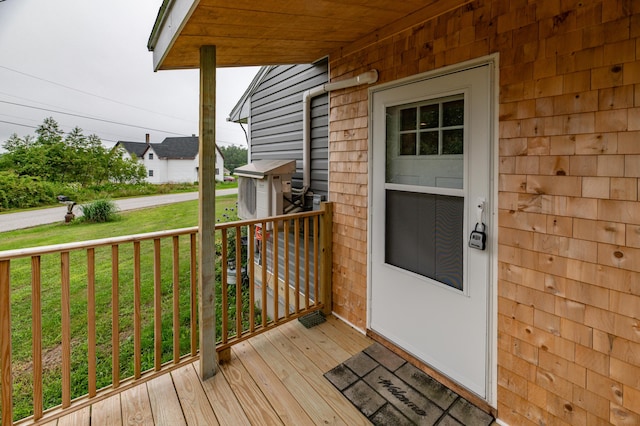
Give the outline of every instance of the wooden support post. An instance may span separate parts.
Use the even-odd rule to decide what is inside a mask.
[[[199,304],[199,324],[200,374],[202,381],[212,377],[217,371],[215,321],[215,170],[216,76],[216,46],[201,46],[200,51],[200,125],[199,148],[199,242],[198,246]]]
[[[323,314],[330,315],[332,311],[332,233],[333,211],[333,204],[329,202],[324,202],[320,205],[323,212],[320,233],[320,255],[321,259],[320,288],[320,298],[323,304]]]

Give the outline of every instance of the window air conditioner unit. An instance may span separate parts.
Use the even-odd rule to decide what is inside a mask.
[[[283,206],[284,196],[291,197],[291,178],[296,169],[296,160],[259,160],[235,169],[234,174],[239,177],[238,209],[238,216],[242,219],[256,219],[279,215],[283,214]]]

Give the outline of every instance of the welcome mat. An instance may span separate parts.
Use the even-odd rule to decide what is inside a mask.
[[[494,424],[494,418],[404,360],[380,344],[375,343],[323,375],[375,425],[424,425],[457,426],[461,425],[486,426]]]

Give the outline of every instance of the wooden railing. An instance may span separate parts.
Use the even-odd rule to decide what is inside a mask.
[[[82,407],[191,361],[198,357],[196,242],[198,227],[0,252],[0,360],[1,426],[13,425],[15,417],[20,422],[42,422],[59,417],[68,409]],[[331,204],[324,204],[322,210],[255,220],[216,224],[216,300],[220,302],[216,327],[217,350],[223,360],[232,345],[287,321],[320,309],[330,310]]]

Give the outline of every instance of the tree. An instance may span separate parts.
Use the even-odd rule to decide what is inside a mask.
[[[236,168],[247,164],[248,160],[248,149],[235,145],[230,145],[228,146],[219,146],[219,148],[222,153],[224,157],[225,166],[232,174]]]
[[[7,151],[0,160],[0,170],[9,170],[20,176],[30,176],[53,182],[66,183],[79,183],[83,185],[113,181],[123,183],[138,183],[145,179],[146,173],[143,165],[127,157],[105,148],[97,135],[85,136],[80,128],[76,127],[64,137],[64,133],[53,118],[47,118],[36,130],[37,137],[28,136],[21,138],[14,134],[2,145]]]

